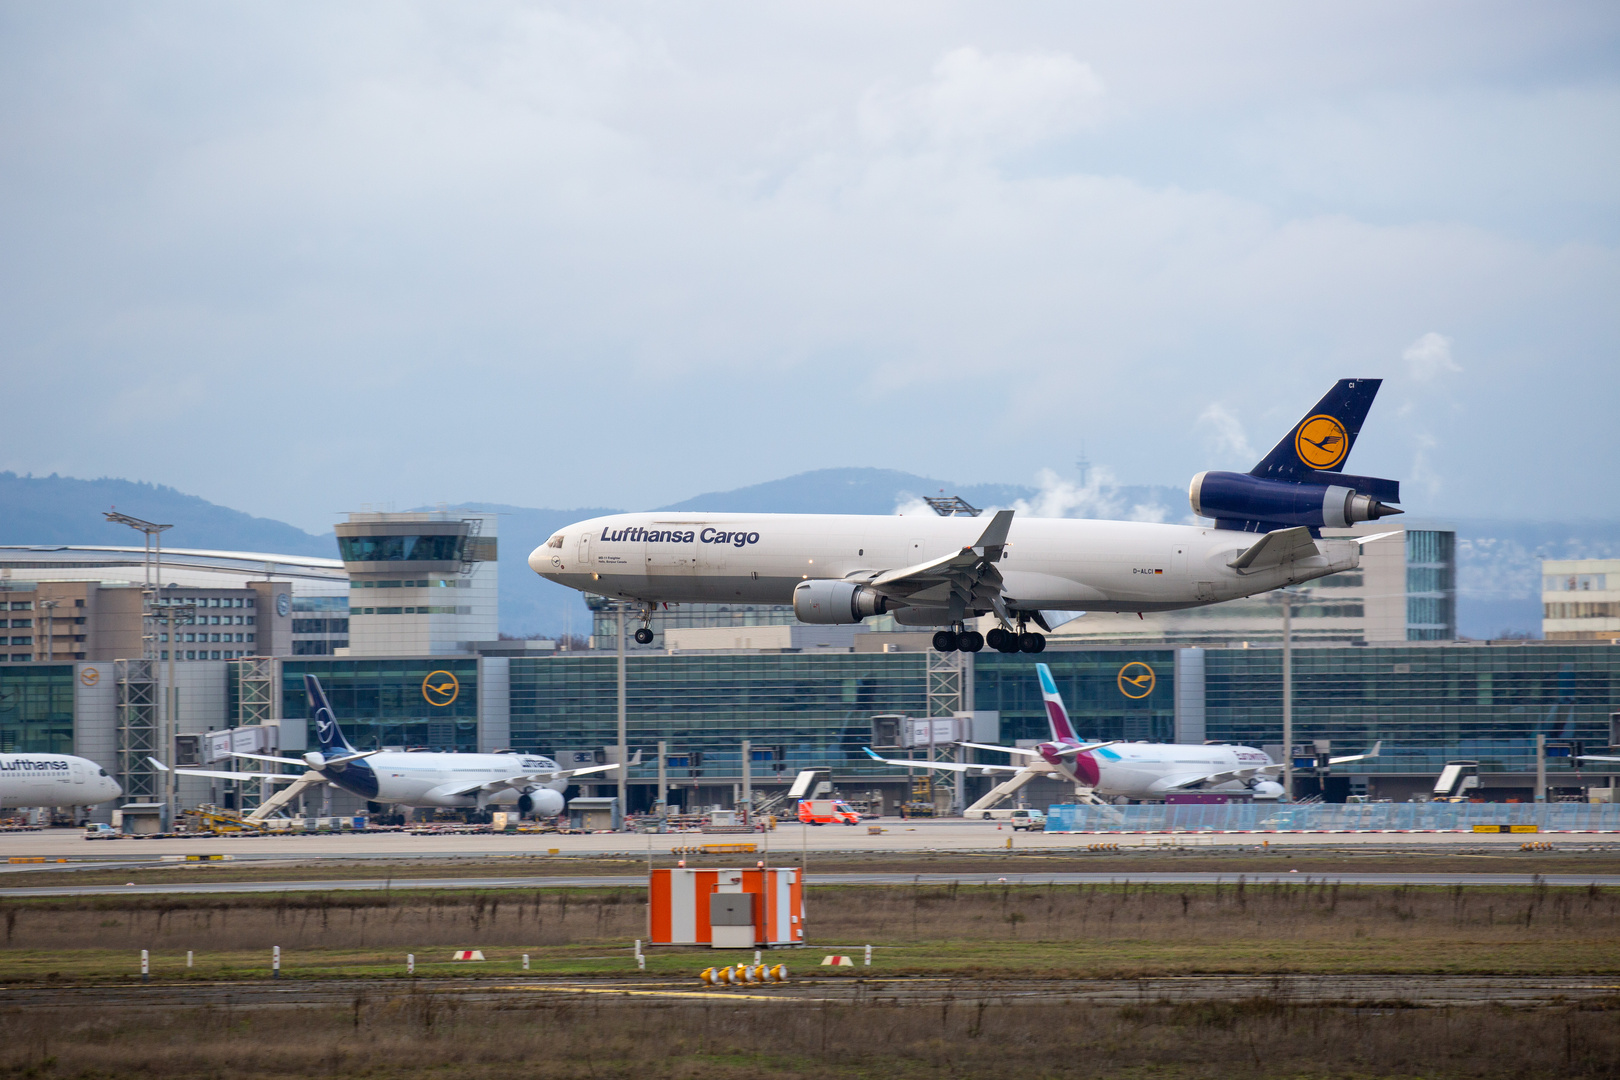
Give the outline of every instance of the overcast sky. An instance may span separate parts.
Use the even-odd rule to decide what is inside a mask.
[[[1249,467],[1338,376],[1387,379],[1349,468],[1404,480],[1408,510],[1426,516],[1620,517],[1620,61],[1620,6],[1609,3],[645,3],[4,3],[0,29],[0,469],[149,480],[323,532],[344,509],[471,499],[540,506],[649,506],[829,465],[878,465],[968,481],[1034,482],[1042,467],[1070,476],[1081,449],[1125,483],[1183,484],[1199,468]]]

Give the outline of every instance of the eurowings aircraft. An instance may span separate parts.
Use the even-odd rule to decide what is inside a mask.
[[[799,620],[809,623],[855,623],[885,613],[901,625],[945,627],[933,636],[938,650],[1042,652],[1044,630],[1083,611],[1138,612],[1184,609],[1252,595],[1358,567],[1361,545],[1379,537],[1322,538],[1321,528],[1341,528],[1399,513],[1399,482],[1341,472],[1382,380],[1352,379],[1339,381],[1250,473],[1202,472],[1190,484],[1193,513],[1214,519],[1213,526],[1020,517],[1001,509],[988,522],[962,517],[668,513],[617,514],[586,520],[560,530],[532,552],[528,563],[538,575],[574,589],[638,602],[643,610],[636,641],[651,643],[650,617],[658,604],[736,602],[791,604]],[[993,614],[998,625],[986,635],[966,627],[967,619]]]
[[[565,810],[564,790],[574,777],[616,769],[616,764],[564,770],[551,758],[537,755],[379,751],[361,751],[352,746],[342,732],[317,677],[304,676],[320,747],[298,759],[241,753],[230,756],[305,768],[303,774],[232,772],[175,768],[176,774],[241,780],[258,779],[290,784],[248,816],[260,821],[310,787],[328,784],[372,802],[418,807],[482,809],[492,806],[514,806],[524,815],[553,816]]]
[[[882,758],[867,747],[868,756],[888,764],[962,771],[989,770],[1015,774],[965,811],[968,816],[990,807],[1036,776],[1064,778],[1102,799],[1161,800],[1169,793],[1182,791],[1247,792],[1257,799],[1276,799],[1285,792],[1275,778],[1284,768],[1261,749],[1227,744],[1168,744],[1082,741],[1077,735],[1047,664],[1036,665],[1052,738],[1030,749],[963,742],[958,745],[1031,758],[1023,766],[1001,766]],[[1367,753],[1330,759],[1329,764],[1344,764],[1377,756],[1381,743]]]
[[[0,754],[0,807],[64,807],[93,805],[117,798],[123,793],[120,785],[99,765],[81,757],[57,754]]]

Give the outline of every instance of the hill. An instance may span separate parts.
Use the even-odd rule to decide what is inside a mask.
[[[126,526],[107,522],[102,515],[112,509],[153,522],[174,524],[164,535],[165,546],[180,548],[225,549],[336,558],[336,545],[331,535],[317,536],[284,522],[255,516],[218,505],[167,486],[110,478],[85,480],[56,476],[36,477],[0,471],[0,544],[62,544],[120,546],[141,543],[141,535]]]

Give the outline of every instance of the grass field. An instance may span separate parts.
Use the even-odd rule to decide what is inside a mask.
[[[1171,886],[1091,885],[824,886],[809,890],[805,919],[811,943],[845,947],[874,944],[885,973],[1124,977],[1204,973],[1367,973],[1620,974],[1620,889],[1579,889],[1314,885],[1304,880],[1281,885]],[[646,935],[643,890],[632,888],[51,898],[0,901],[0,980],[15,983],[124,980],[136,973],[140,949],[151,951],[157,979],[264,976],[271,946],[281,946],[288,977],[401,975],[407,951],[430,963],[459,948],[478,948],[507,974],[524,952],[538,971],[621,976],[632,969],[630,942]],[[651,971],[694,972],[708,949],[654,952]],[[193,969],[183,967],[187,950],[196,954]]]
[[[1611,1004],[1516,1011],[1487,1008],[1409,1009],[1396,1004],[1304,1007],[1263,998],[1190,1005],[1093,1006],[1025,1004],[838,1005],[815,1002],[752,1005],[604,1000],[543,1000],[499,1007],[384,986],[339,1008],[157,1010],[152,1008],[0,1010],[0,1076],[269,1080],[313,1076],[516,1080],[626,1077],[716,1080],[769,1076],[797,1078],[1297,1077],[1543,1078],[1620,1076],[1620,1013]]]

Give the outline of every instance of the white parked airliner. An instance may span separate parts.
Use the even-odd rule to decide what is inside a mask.
[[[653,640],[647,624],[657,603],[791,603],[801,622],[852,623],[886,613],[903,625],[947,627],[933,637],[936,649],[1040,652],[1046,639],[1028,626],[1050,629],[1060,612],[1149,612],[1194,607],[1247,596],[1358,567],[1361,545],[1377,537],[1323,539],[1319,531],[1400,513],[1398,482],[1343,474],[1342,469],[1381,380],[1341,380],[1249,474],[1203,472],[1192,480],[1191,501],[1195,514],[1216,519],[1213,526],[1018,517],[1002,509],[987,522],[963,517],[668,513],[617,514],[583,521],[555,533],[528,558],[536,574],[581,591],[637,601],[643,606],[639,643]],[[999,623],[987,636],[966,628],[966,619],[993,613]]]
[[[329,784],[372,802],[407,806],[482,810],[488,807],[514,807],[524,814],[540,817],[559,815],[565,808],[564,791],[573,777],[617,769],[616,763],[564,770],[551,758],[539,755],[378,751],[359,751],[345,738],[316,676],[304,676],[320,746],[299,759],[240,753],[231,756],[305,768],[302,774],[232,772],[179,768],[175,774],[240,780],[259,779],[291,784],[248,816],[261,821],[309,787]]]
[[[1078,736],[1047,664],[1035,664],[1049,723],[1052,740],[1027,749],[964,742],[959,745],[1029,758],[1028,764],[1004,766],[882,758],[867,747],[868,756],[888,764],[939,770],[1005,772],[1013,775],[964,812],[970,817],[991,807],[1037,776],[1062,778],[1089,792],[1094,802],[1101,799],[1162,800],[1170,793],[1195,791],[1249,795],[1256,799],[1277,799],[1285,793],[1277,779],[1284,769],[1263,750],[1234,744],[1172,744],[1137,742],[1084,742]],[[1328,765],[1345,764],[1378,756],[1380,744],[1367,753],[1329,759]]]
[[[99,765],[82,757],[56,754],[0,754],[0,808],[92,806],[117,798],[123,793],[120,785]]]

